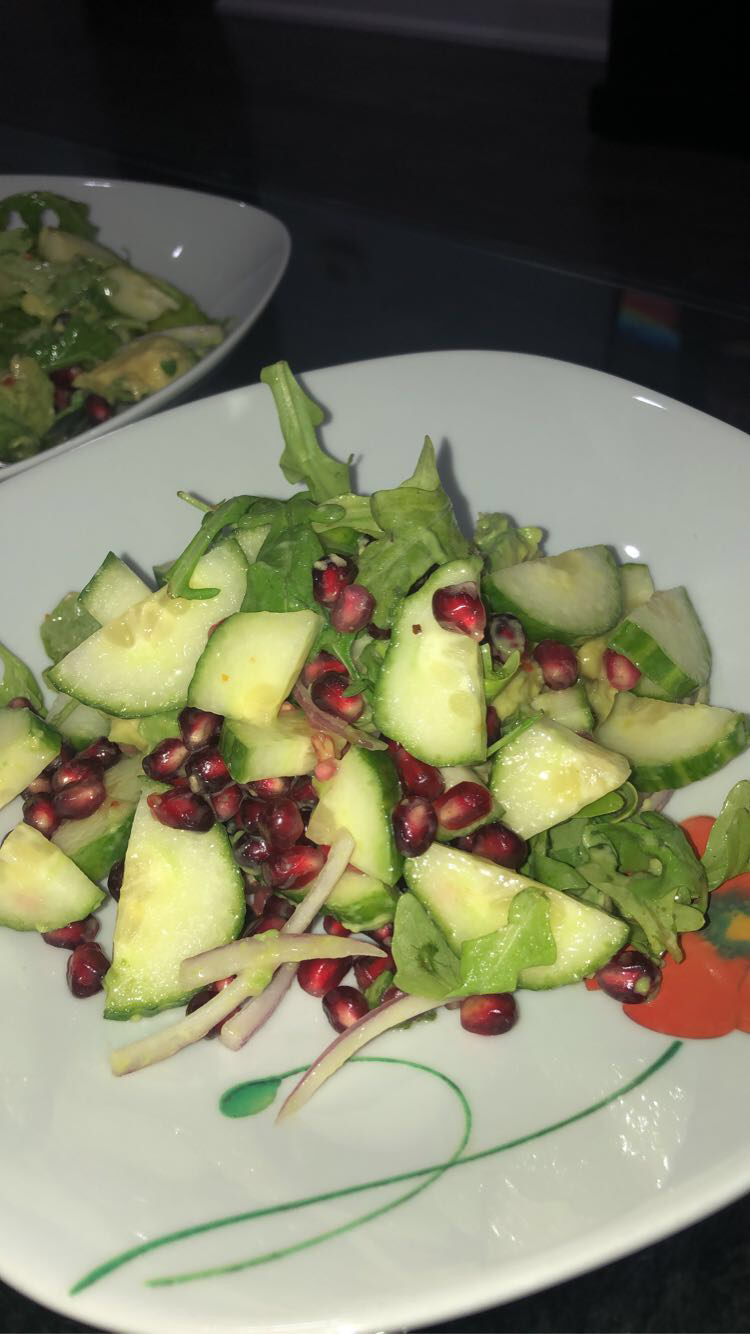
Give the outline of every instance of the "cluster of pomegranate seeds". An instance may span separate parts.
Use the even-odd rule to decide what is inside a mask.
[[[347,556],[332,553],[312,564],[313,596],[318,603],[327,607],[333,607],[343,590],[354,582],[357,572],[356,564]]]
[[[571,687],[578,678],[578,664],[575,652],[567,645],[548,639],[539,642],[533,650],[533,656],[541,669],[545,684],[550,690],[560,690]]]
[[[521,622],[513,616],[501,614],[490,617],[487,628],[487,634],[493,659],[503,665],[514,650],[523,655],[526,649],[526,636]]]
[[[106,799],[104,772],[121,758],[120,748],[103,737],[93,742],[77,755],[64,743],[59,754],[24,791],[23,820],[46,837],[51,838],[63,819],[83,819],[94,813]]]
[[[375,606],[375,600],[371,593],[362,585],[355,583],[357,567],[349,556],[331,553],[325,557],[315,562],[312,568],[313,595],[316,601],[329,609],[333,628],[340,632],[355,633],[365,628],[371,621]],[[313,678],[303,676],[303,680],[308,685]]]
[[[616,953],[608,963],[596,973],[596,981],[601,990],[614,999],[624,1004],[637,1004],[652,1000],[658,992],[661,984],[661,969],[654,961],[640,951],[626,948]]]
[[[603,666],[609,684],[618,691],[630,690],[638,683],[641,677],[641,672],[630,659],[623,655],[608,649],[603,653]]]
[[[448,586],[436,590],[432,600],[432,612],[439,625],[446,630],[467,635],[479,642],[484,636],[487,618],[485,608],[479,596],[476,584],[468,583],[462,585]]]
[[[109,968],[109,961],[99,945],[91,941],[85,941],[74,948],[68,960],[66,975],[69,988],[76,998],[85,998],[95,994],[102,989],[103,979]]]

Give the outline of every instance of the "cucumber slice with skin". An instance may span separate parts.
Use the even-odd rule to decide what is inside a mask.
[[[391,886],[395,884],[401,873],[403,860],[395,845],[390,814],[402,794],[392,759],[386,751],[369,751],[353,745],[338,763],[335,775],[328,781],[313,780],[319,796],[318,805],[313,809],[307,828],[307,836],[316,844],[330,844],[339,829],[348,829],[355,842],[351,862],[353,866]]]
[[[93,881],[102,880],[108,875],[112,865],[125,855],[136,806],[141,794],[143,773],[140,755],[121,760],[104,774],[106,797],[101,806],[91,815],[81,820],[65,820],[53,836],[52,841]]]
[[[238,609],[244,597],[247,565],[238,545],[229,538],[207,553],[198,563],[190,582],[192,587],[219,587],[218,596],[208,599],[172,598],[164,587],[96,631],[57,664],[48,673],[56,689],[118,717],[140,717],[182,707],[193,672],[213,625]]]
[[[438,568],[419,590],[403,600],[393,623],[392,634],[376,688],[374,708],[375,723],[383,734],[399,742],[417,758],[437,766],[483,762],[486,755],[486,710],[479,643],[466,635],[443,629],[432,614],[432,599],[438,588],[478,582],[481,564],[478,559],[455,560]]]
[[[250,529],[237,528],[234,535],[243,552],[249,565],[254,563],[265,540],[270,530],[270,525],[263,525]]]
[[[599,909],[533,881],[518,873],[456,848],[434,844],[421,857],[406,860],[404,874],[408,886],[432,917],[458,955],[464,941],[479,938],[507,925],[510,904],[517,893],[530,889],[542,890],[549,902],[551,927],[557,950],[555,963],[524,969],[519,976],[519,986],[529,989],[546,989],[576,982],[601,968],[628,940],[628,928],[626,924]]]
[[[513,614],[522,622],[528,638],[535,642],[548,638],[568,644],[578,644],[608,631],[620,619],[622,612],[622,591],[619,569],[608,549],[601,545],[569,550],[557,556],[536,559],[496,571],[483,579],[482,592],[489,612]]]
[[[1,708],[0,713],[0,807],[4,806],[21,793],[60,752],[61,744],[60,734],[28,708],[20,709]]]
[[[167,738],[179,738],[180,732],[177,710],[162,714],[157,714],[137,719],[111,719],[108,738],[120,746],[131,746],[140,752],[149,752],[161,741]]]
[[[147,584],[119,558],[110,551],[98,569],[78,596],[79,604],[101,625],[123,614],[132,606],[149,596],[151,590]]]
[[[109,736],[110,719],[98,710],[92,709],[65,695],[57,695],[56,699],[49,711],[45,721],[54,726],[64,739],[78,751],[102,736]]]
[[[711,665],[710,647],[685,588],[679,587],[654,594],[648,601],[637,607],[616,627],[608,641],[608,648],[627,657],[670,699],[680,699],[708,681]]]
[[[623,755],[585,739],[553,720],[536,720],[499,750],[494,759],[490,787],[496,802],[504,809],[503,822],[525,839],[573,816],[585,806],[618,787],[629,777],[630,765]]]
[[[206,834],[168,828],[155,819],[147,803],[148,792],[162,790],[157,784],[146,784],[137,807],[127,851],[113,943],[113,964],[105,979],[105,1018],[120,1020],[156,1012],[185,1002],[191,993],[179,983],[179,969],[183,959],[234,940],[242,928],[245,915],[244,883],[224,828],[217,823]]]
[[[188,704],[235,720],[265,725],[272,721],[295,683],[322,625],[321,617],[308,609],[290,612],[239,612],[227,618],[213,633],[198,661],[188,692]]]
[[[45,932],[78,921],[90,914],[102,901],[104,894],[61,850],[31,826],[22,823],[12,830],[0,848],[0,924],[16,930]]]
[[[305,715],[300,711],[282,713],[270,723],[264,726],[227,719],[223,725],[219,745],[220,751],[235,782],[244,783],[272,777],[290,777],[310,773],[315,767],[317,759],[312,743],[312,731]]]
[[[378,879],[354,869],[346,869],[325,902],[325,912],[333,916],[351,931],[371,931],[393,921],[398,895],[396,891]],[[284,896],[293,902],[299,902],[304,897],[305,889],[294,891],[284,891]]]
[[[534,712],[540,712],[574,731],[592,731],[594,724],[594,716],[589,704],[585,689],[581,681],[566,689],[542,692],[531,701],[531,707]]]
[[[631,780],[639,791],[648,792],[681,787],[712,774],[750,746],[750,720],[747,715],[709,705],[676,703],[635,697],[627,691],[618,695],[608,719],[598,728],[596,735],[601,744],[617,750],[628,757],[632,766]]]
[[[626,563],[620,567],[620,574],[623,597],[623,611],[625,615],[637,607],[648,601],[655,591],[655,586],[648,565],[640,563]]]

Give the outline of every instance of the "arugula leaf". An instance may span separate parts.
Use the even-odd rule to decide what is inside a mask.
[[[48,191],[33,191],[9,196],[0,202],[0,229],[7,228],[11,215],[16,212],[36,238],[44,223],[44,214],[49,209],[56,214],[60,228],[72,234],[92,240],[96,237],[98,230],[89,220],[89,206]]]
[[[543,537],[543,530],[536,527],[515,528],[509,516],[497,513],[480,513],[475,528],[473,540],[475,545],[484,556],[488,573],[532,559],[536,556]]]
[[[246,511],[253,498],[248,496],[238,496],[222,502],[204,515],[200,528],[183,552],[172,565],[167,582],[169,594],[173,597],[183,597],[189,599],[206,599],[216,597],[220,591],[216,588],[199,589],[191,587],[189,582],[198,562],[225,527],[231,527]]]
[[[0,661],[3,667],[3,674],[0,683],[0,707],[4,706],[11,700],[20,696],[30,700],[35,712],[43,716],[46,712],[42,693],[36,679],[30,669],[14,654],[0,642]]]
[[[324,418],[323,410],[306,395],[297,383],[287,363],[281,362],[262,369],[260,379],[272,390],[285,444],[280,461],[281,468],[287,480],[292,484],[304,482],[317,503],[350,491],[349,465],[337,462],[325,454],[318,443],[315,428],[321,424]]]
[[[442,999],[461,990],[461,974],[458,960],[442,934],[415,896],[409,892],[400,895],[395,912],[392,952],[396,966],[395,985],[402,991],[435,999]]]
[[[715,889],[725,881],[750,869],[750,780],[741,780],[734,785],[725,800],[720,813],[711,831],[702,860],[710,890]]]
[[[511,992],[517,988],[519,974],[524,968],[555,963],[557,951],[550,924],[549,900],[542,890],[530,889],[515,894],[510,906],[507,925],[478,939],[467,941],[462,944],[460,965],[464,992],[471,995]]]
[[[519,669],[521,658],[519,651],[515,650],[509,654],[505,663],[501,665],[495,665],[489,644],[481,644],[481,653],[485,699],[490,703],[507,686]]]
[[[104,323],[92,323],[74,314],[62,327],[57,328],[55,324],[38,328],[33,337],[25,337],[21,345],[26,354],[34,358],[42,370],[59,369],[75,365],[90,366],[109,359],[121,346],[121,340],[115,332]]]
[[[78,603],[78,592],[68,592],[58,603],[50,613],[46,614],[40,630],[42,642],[48,657],[56,664],[86,638],[100,628],[99,623]]]
[[[325,553],[310,521],[314,506],[303,493],[278,506],[274,511],[268,531],[255,560],[249,567],[247,589],[243,605],[244,611],[290,611],[308,608],[320,612],[320,607],[314,599],[312,584],[312,565]]]

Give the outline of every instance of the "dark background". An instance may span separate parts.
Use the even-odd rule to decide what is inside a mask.
[[[748,265],[750,12],[746,2],[719,0],[695,10],[671,0],[614,0],[609,41],[598,53],[544,37],[476,40],[352,26],[282,22],[268,3],[264,18],[225,12],[209,0],[106,3],[102,0],[5,0],[0,17],[0,172],[100,174],[181,184],[249,200],[275,211],[292,231],[293,257],[282,287],[255,328],[200,393],[255,381],[261,366],[284,356],[299,370],[388,353],[461,346],[505,348],[564,358],[627,376],[750,430],[750,269]],[[599,1271],[498,1309],[439,1327],[446,1331],[744,1331],[750,1329],[750,1202],[747,1198],[673,1238]],[[73,1331],[82,1328],[0,1286],[0,1330]]]

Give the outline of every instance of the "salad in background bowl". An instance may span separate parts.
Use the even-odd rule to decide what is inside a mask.
[[[0,179],[0,479],[153,411],[217,366],[257,318],[282,276],[289,254],[289,238],[282,224],[268,214],[238,202],[166,187],[126,182],[6,176]]]

